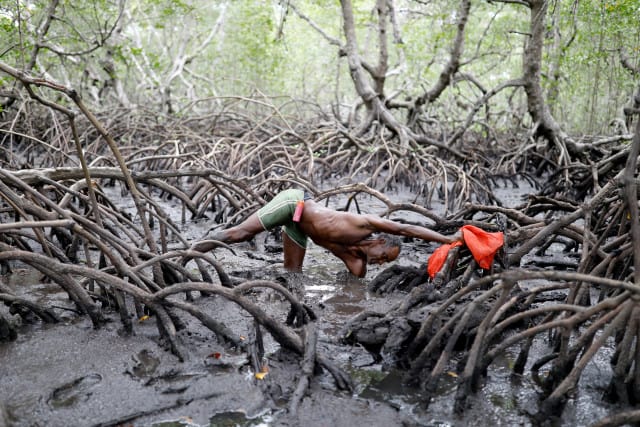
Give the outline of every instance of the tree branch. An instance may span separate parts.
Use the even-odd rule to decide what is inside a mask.
[[[414,109],[417,110],[426,103],[432,102],[439,97],[446,88],[450,85],[453,76],[458,70],[460,65],[460,61],[464,48],[465,29],[469,14],[471,4],[470,0],[462,0],[457,14],[458,18],[456,35],[452,45],[451,52],[449,60],[442,71],[435,85],[421,96],[417,98],[414,104]]]

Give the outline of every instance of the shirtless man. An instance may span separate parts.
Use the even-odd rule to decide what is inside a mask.
[[[348,270],[357,277],[365,277],[367,264],[380,264],[395,260],[400,252],[400,239],[387,234],[412,237],[442,243],[450,243],[461,239],[459,235],[448,237],[423,227],[399,223],[369,214],[357,214],[329,209],[306,197],[302,190],[290,189],[280,193],[271,201],[239,225],[215,233],[211,236],[212,240],[206,240],[195,243],[191,249],[203,252],[209,251],[217,246],[216,241],[227,243],[247,241],[262,231],[269,230],[277,226],[284,226],[283,235],[284,267],[291,271],[301,271],[304,257],[306,252],[307,237],[320,246],[327,249],[344,262]],[[295,210],[300,201],[304,201],[302,212],[298,221],[294,221]]]

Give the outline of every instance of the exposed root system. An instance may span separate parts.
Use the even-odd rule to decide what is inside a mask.
[[[620,149],[620,138],[588,144],[600,156],[596,163],[581,162],[581,146],[567,146],[564,140],[546,147],[534,143],[516,148],[495,144],[485,150],[461,139],[456,151],[470,154],[464,162],[434,146],[400,145],[395,137],[379,130],[357,138],[336,123],[310,123],[283,115],[278,107],[256,108],[251,100],[240,99],[215,114],[181,120],[114,111],[100,120],[87,112],[83,119],[94,125],[79,134],[75,117],[42,130],[29,121],[1,124],[4,150],[0,151],[0,263],[4,273],[25,263],[66,292],[77,314],[89,316],[95,328],[101,327],[108,313],[117,313],[126,332],[134,331],[133,317],[154,316],[162,342],[179,358],[185,357],[176,331],[184,327],[181,317],[185,312],[196,318],[225,344],[246,350],[259,370],[261,330],[267,331],[281,346],[300,356],[301,372],[298,385],[288,407],[295,414],[318,364],[333,375],[337,388],[351,389],[350,377],[317,350],[314,312],[277,281],[239,281],[229,275],[210,253],[193,252],[181,230],[186,222],[209,217],[217,227],[243,220],[279,190],[294,185],[306,189],[319,201],[341,194],[357,205],[358,193],[375,197],[387,207],[386,213],[410,211],[424,217],[422,224],[447,234],[467,223],[506,233],[506,245],[489,272],[481,270],[464,247],[452,250],[443,270],[431,281],[422,269],[392,266],[370,282],[375,293],[405,292],[404,301],[387,313],[361,313],[345,326],[344,341],[362,344],[386,364],[406,368],[407,381],[423,385],[426,407],[442,376],[453,368],[459,375],[455,409],[463,412],[469,395],[481,387],[494,360],[507,351],[515,355],[514,374],[530,371],[543,395],[536,418],[542,422],[558,413],[579,381],[585,366],[606,346],[615,348],[606,399],[629,406],[640,403],[640,238],[636,181],[640,131],[637,126],[632,145]],[[255,318],[255,339],[243,342],[226,324],[200,308],[195,296],[224,298]],[[2,284],[0,299],[26,321],[57,322],[53,308],[16,294]],[[504,207],[492,191],[498,184],[528,181],[538,187],[543,171],[547,180],[541,191],[516,208]],[[253,301],[248,291],[266,287],[282,296],[291,306],[288,325],[272,317]],[[382,193],[404,184],[417,196],[413,202],[394,203]],[[0,340],[14,339],[17,333],[8,318],[0,313]],[[601,421],[601,426],[638,421],[637,410]],[[184,211],[178,224],[163,209],[163,201],[178,202]],[[530,348],[540,341],[548,346],[548,354],[531,361]],[[439,217],[428,208],[435,199],[444,203],[448,213]],[[116,201],[111,190],[116,184],[122,192]],[[82,102],[67,93],[83,112]],[[339,182],[327,191],[325,181]],[[216,250],[234,250],[221,244]]]

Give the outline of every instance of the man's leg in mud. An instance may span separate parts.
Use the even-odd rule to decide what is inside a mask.
[[[284,263],[284,268],[289,271],[298,272],[302,272],[302,266],[306,251],[306,250],[296,243],[283,231],[282,234],[283,241]]]
[[[202,252],[206,252],[213,249],[218,246],[217,242],[230,243],[242,242],[249,240],[259,233],[265,231],[260,222],[257,213],[254,213],[240,224],[224,230],[217,231],[212,234],[205,240],[195,243],[190,249]]]
[[[241,242],[249,240],[261,232],[265,231],[261,223],[258,218],[258,214],[254,213],[240,224],[218,232],[213,234],[212,239],[216,239],[228,243],[232,243]]]

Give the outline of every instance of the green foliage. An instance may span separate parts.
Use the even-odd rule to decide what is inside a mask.
[[[16,63],[23,59],[22,50],[30,47],[30,43],[23,36],[29,32],[28,25],[32,20],[35,13],[37,13],[37,6],[35,5],[29,7],[22,1],[16,2],[6,2],[0,3],[0,59],[4,58],[8,58],[10,63]]]
[[[619,49],[623,47],[638,64],[640,42],[637,18],[640,13],[640,4],[635,0],[610,0],[606,1],[589,0],[579,2],[577,9],[573,9],[571,2],[558,2],[557,7],[561,7],[561,33],[568,36],[563,39],[565,43],[575,21],[577,35],[570,47],[562,52],[559,107],[557,118],[568,130],[579,134],[608,132],[607,125],[613,118],[621,116],[621,108],[627,101],[633,92],[635,84],[633,77],[621,68]]]
[[[277,87],[277,82],[282,79],[279,72],[284,56],[284,47],[282,42],[276,38],[277,30],[277,24],[274,20],[274,14],[270,1],[260,0],[238,2],[228,12],[224,25],[224,38],[220,41],[224,46],[215,60],[219,73],[228,77],[238,78],[250,85],[267,88]]]
[[[284,94],[323,105],[351,104],[357,99],[345,59],[327,37],[343,42],[340,1],[331,0],[127,0],[120,16],[121,0],[61,0],[47,35],[37,34],[50,4],[48,0],[16,0],[0,2],[0,60],[21,69],[31,62],[36,41],[43,37],[34,72],[43,73],[72,86],[100,105],[107,96],[114,96],[113,79],[118,80],[134,104],[149,105],[150,101],[164,106],[161,96],[170,96],[176,111],[197,97],[227,95]],[[619,49],[623,48],[634,64],[640,64],[639,0],[592,0],[570,1],[550,0],[542,79],[543,86],[555,94],[553,114],[569,132],[601,132],[621,108],[636,85],[634,77],[620,66]],[[401,94],[396,98],[414,99],[433,86],[447,61],[457,29],[457,11],[461,1],[432,0],[428,1],[394,0],[396,16],[403,43],[394,44],[392,25],[388,25],[389,66],[394,72],[387,77],[384,95]],[[522,74],[522,53],[529,29],[530,11],[522,5],[474,0],[466,29],[461,71],[472,76],[487,90]],[[428,111],[432,116],[453,125],[463,119],[483,92],[474,84],[464,80],[455,82]],[[369,64],[378,64],[376,0],[352,0],[360,53]],[[511,126],[504,113],[527,107],[522,96],[510,99],[513,89],[492,98],[485,120],[495,126]],[[322,35],[285,6],[290,2],[322,30]],[[560,35],[559,45],[554,44],[555,27]],[[577,34],[569,45],[574,29]]]
[[[187,15],[190,19],[197,18],[197,8],[186,1],[180,0],[147,0],[145,1],[136,1],[132,2],[132,9],[145,18],[141,23],[145,26],[150,26],[158,30],[164,29],[168,26],[170,27],[175,24],[175,20]]]

